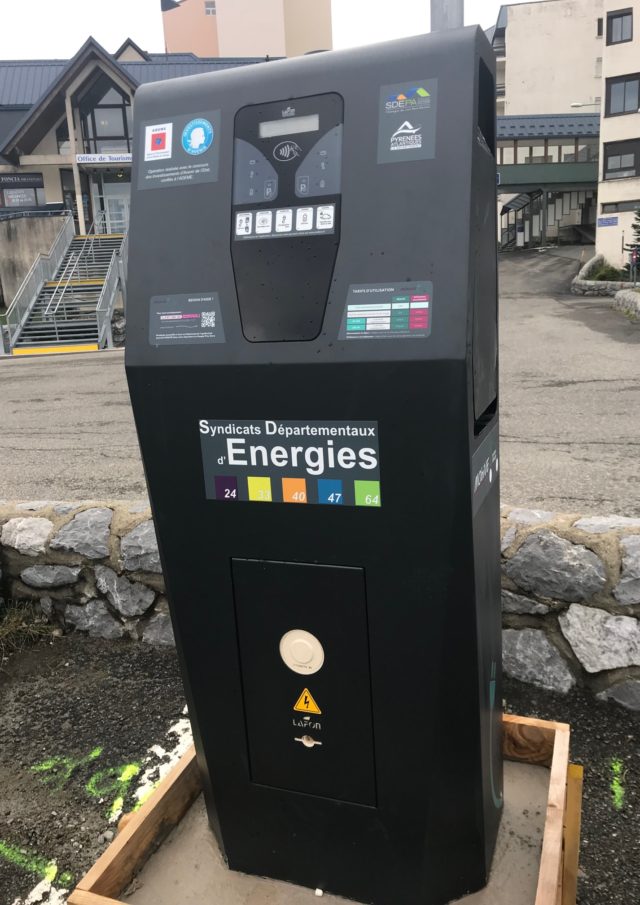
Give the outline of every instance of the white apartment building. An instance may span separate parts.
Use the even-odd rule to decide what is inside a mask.
[[[538,0],[534,2],[501,6],[492,40],[497,59],[497,115],[545,115],[565,113],[582,108],[584,113],[595,112],[600,108],[603,46],[602,30],[603,0]]]
[[[603,102],[600,129],[600,156],[596,248],[613,266],[622,267],[628,260],[628,253],[623,251],[623,245],[633,241],[632,224],[635,213],[640,207],[640,0],[630,0],[622,7],[619,0],[604,0],[603,19]]]

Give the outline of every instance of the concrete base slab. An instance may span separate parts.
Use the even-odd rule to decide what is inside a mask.
[[[317,900],[314,891],[285,883],[230,871],[225,864],[216,841],[209,828],[203,799],[201,795],[181,822],[147,863],[121,901],[135,905],[201,905],[204,901],[223,905],[308,905]],[[546,768],[507,762],[505,766],[505,805],[490,882],[485,889],[457,901],[466,905],[534,905],[548,793],[549,772]],[[322,897],[328,905],[346,903],[345,899],[327,894]]]

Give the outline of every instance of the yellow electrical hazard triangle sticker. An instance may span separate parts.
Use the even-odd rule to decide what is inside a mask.
[[[305,688],[299,697],[293,709],[300,712],[306,713],[321,714],[321,711],[309,690]]]

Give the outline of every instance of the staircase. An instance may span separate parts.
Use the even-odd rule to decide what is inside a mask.
[[[99,308],[107,290],[114,291],[117,283],[116,255],[120,253],[125,238],[123,234],[90,235],[73,237],[52,279],[43,283],[13,346],[12,353],[18,355],[58,352],[98,350],[101,339]]]

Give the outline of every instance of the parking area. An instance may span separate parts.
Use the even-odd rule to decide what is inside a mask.
[[[607,300],[585,300],[569,295],[569,282],[578,269],[579,249],[560,252],[528,252],[503,255],[500,262],[502,501],[523,507],[640,516],[640,486],[636,479],[640,442],[640,383],[637,378],[640,328],[609,308]],[[146,491],[124,373],[123,352],[0,361],[0,457],[2,472],[0,496],[7,499],[142,498]]]

